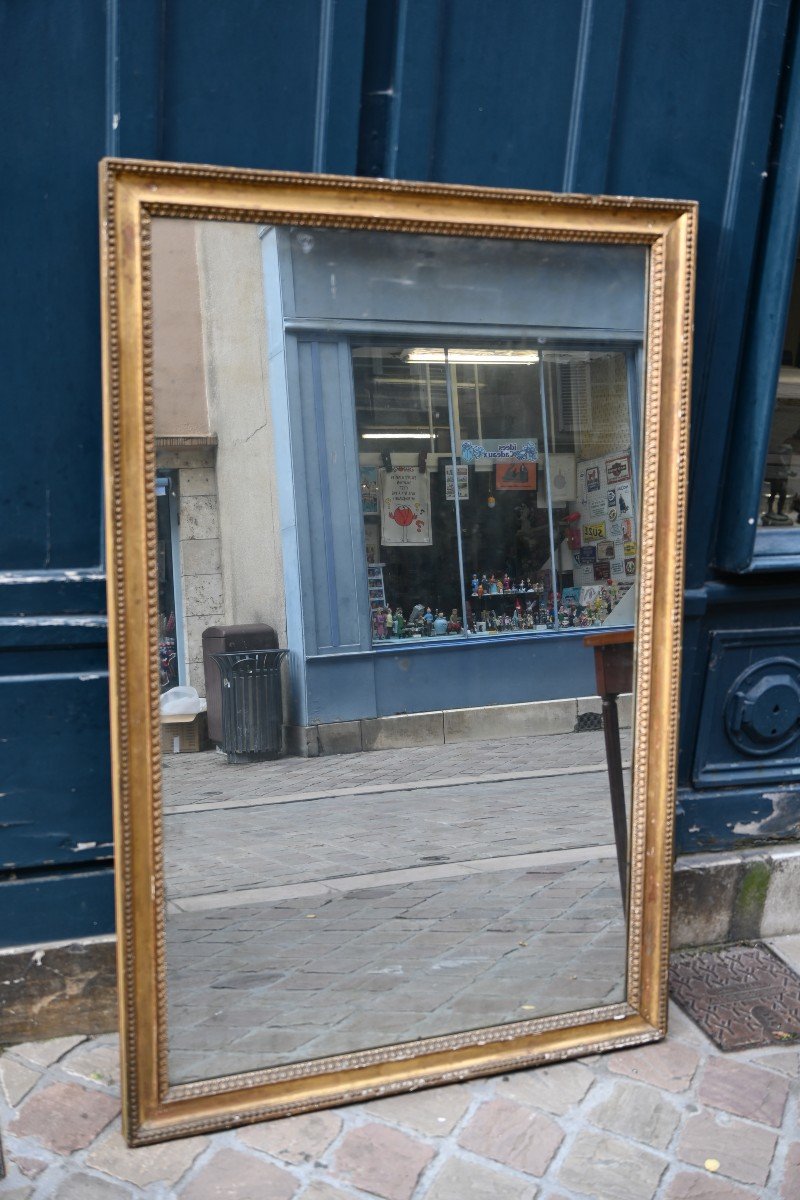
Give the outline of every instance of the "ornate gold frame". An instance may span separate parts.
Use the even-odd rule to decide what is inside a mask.
[[[696,204],[692,202],[554,194],[107,159],[100,166],[105,452],[113,784],[118,874],[116,896],[124,1129],[134,1146],[480,1075],[656,1040],[665,1034],[674,785],[677,735]],[[628,948],[627,1000],[621,1004],[342,1056],[173,1087],[167,1082],[165,956],[157,654],[156,525],[153,489],[154,455],[150,289],[150,221],[157,216],[245,222],[305,224],[487,237],[639,244],[649,248],[639,596],[635,693],[636,705]]]

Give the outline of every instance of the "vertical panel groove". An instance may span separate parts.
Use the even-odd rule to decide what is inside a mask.
[[[578,151],[583,122],[583,111],[591,37],[594,15],[594,0],[583,0],[581,11],[577,50],[574,82],[566,147],[562,190],[569,193],[577,188],[575,182]]]

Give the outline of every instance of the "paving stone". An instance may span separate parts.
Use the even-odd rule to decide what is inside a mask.
[[[744,1056],[756,1065],[776,1071],[791,1077],[796,1077],[800,1072],[800,1053],[795,1050],[776,1050],[756,1055],[751,1053]]]
[[[668,1040],[633,1049],[612,1053],[606,1060],[608,1068],[613,1072],[676,1093],[684,1091],[689,1087],[700,1060],[699,1055],[695,1049],[676,1041]]]
[[[534,1200],[539,1191],[536,1184],[518,1179],[493,1168],[459,1158],[449,1158],[437,1174],[430,1187],[424,1194],[424,1200]]]
[[[575,1191],[601,1200],[652,1200],[667,1162],[639,1146],[633,1146],[607,1135],[581,1130],[565,1156],[557,1172],[559,1183]]]
[[[32,1187],[24,1185],[21,1187],[15,1188],[12,1190],[3,1190],[3,1200],[27,1200],[34,1195],[34,1191]]]
[[[683,1171],[671,1180],[664,1193],[663,1200],[757,1200],[757,1193],[714,1174]]]
[[[298,1200],[351,1200],[353,1193],[341,1191],[341,1189],[323,1181],[314,1181],[299,1195]]]
[[[249,1127],[240,1131],[238,1136],[241,1141],[254,1148],[266,1152],[287,1162],[296,1165],[317,1160],[339,1134],[342,1126],[342,1119],[334,1112],[316,1112]]]
[[[82,1172],[69,1175],[53,1194],[55,1200],[130,1200],[131,1195],[130,1191],[120,1185],[86,1173]]]
[[[472,1101],[472,1092],[468,1087],[457,1085],[404,1095],[399,1095],[368,1103],[364,1108],[385,1120],[404,1125],[426,1136],[438,1137],[449,1135],[464,1114]]]
[[[208,1138],[183,1139],[162,1143],[149,1147],[145,1154],[140,1149],[130,1150],[118,1130],[114,1130],[89,1152],[85,1160],[87,1164],[117,1179],[124,1180],[141,1187],[156,1182],[172,1185],[181,1178],[208,1144]]]
[[[9,1159],[16,1165],[20,1172],[28,1178],[37,1178],[48,1165],[45,1160],[41,1160],[34,1157],[22,1155],[9,1155]]]
[[[63,1057],[67,1052],[86,1040],[85,1035],[77,1035],[46,1040],[47,1041],[22,1043],[13,1047],[13,1053],[43,1068],[51,1065]]]
[[[656,1090],[637,1084],[620,1082],[615,1084],[612,1094],[588,1112],[588,1118],[595,1124],[605,1129],[634,1139],[660,1150],[666,1149],[680,1120],[680,1112]]]
[[[183,1200],[265,1200],[290,1200],[295,1195],[297,1184],[295,1177],[283,1169],[262,1159],[224,1147],[186,1184],[174,1193]]]
[[[25,1102],[16,1120],[9,1128],[9,1132],[18,1137],[33,1137],[46,1147],[59,1154],[68,1154],[88,1146],[120,1111],[119,1100],[96,1090],[90,1090],[78,1085],[56,1082],[38,1091]]]
[[[697,1091],[698,1097],[702,1103],[738,1116],[775,1127],[780,1127],[789,1090],[789,1082],[771,1072],[752,1066],[719,1058],[709,1058],[704,1067]]]
[[[461,1133],[459,1143],[464,1148],[506,1165],[536,1176],[542,1176],[565,1136],[560,1127],[548,1117],[527,1107],[505,1099],[496,1099],[483,1104]]]
[[[564,1063],[551,1067],[538,1069],[534,1071],[516,1073],[501,1081],[496,1089],[499,1096],[537,1107],[557,1115],[565,1115],[574,1104],[580,1103],[596,1079],[593,1072],[579,1063]]]
[[[3,1056],[0,1060],[0,1082],[7,1101],[12,1107],[16,1107],[40,1079],[40,1073],[25,1065],[7,1056]]]
[[[696,1166],[703,1166],[710,1159],[718,1160],[720,1173],[742,1183],[764,1185],[768,1177],[777,1139],[775,1133],[731,1118],[726,1121],[717,1119],[710,1113],[701,1112],[691,1116],[682,1131],[676,1153],[679,1159]]]
[[[787,1149],[784,1166],[781,1193],[782,1200],[796,1200],[800,1192],[800,1141],[791,1144]]]
[[[119,1063],[119,1045],[89,1045],[78,1047],[61,1063],[63,1069],[69,1073],[88,1080],[104,1084],[110,1087],[118,1087],[120,1074]]]
[[[346,1135],[336,1154],[336,1171],[343,1179],[368,1192],[388,1200],[410,1200],[422,1172],[433,1157],[434,1151],[406,1134],[374,1122],[357,1128]]]

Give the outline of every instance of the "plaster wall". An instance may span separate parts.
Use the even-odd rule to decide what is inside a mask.
[[[204,221],[196,226],[208,404],[211,430],[217,437],[216,474],[225,624],[268,623],[276,628],[280,645],[287,645],[283,569],[275,464],[275,453],[268,376],[260,244],[256,226]]]
[[[197,259],[194,222],[157,218],[152,223],[153,390],[154,394],[156,436],[206,436],[210,433],[204,372],[202,328],[197,273]]]

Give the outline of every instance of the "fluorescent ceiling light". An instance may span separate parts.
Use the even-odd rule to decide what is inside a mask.
[[[447,362],[454,364],[492,364],[531,365],[539,362],[539,352],[534,350],[457,349],[447,350]],[[444,349],[422,347],[407,350],[403,356],[408,363],[429,363],[444,364],[446,360]]]
[[[388,431],[386,432],[368,432],[361,435],[363,439],[429,439],[437,436],[428,432],[420,432]]]

